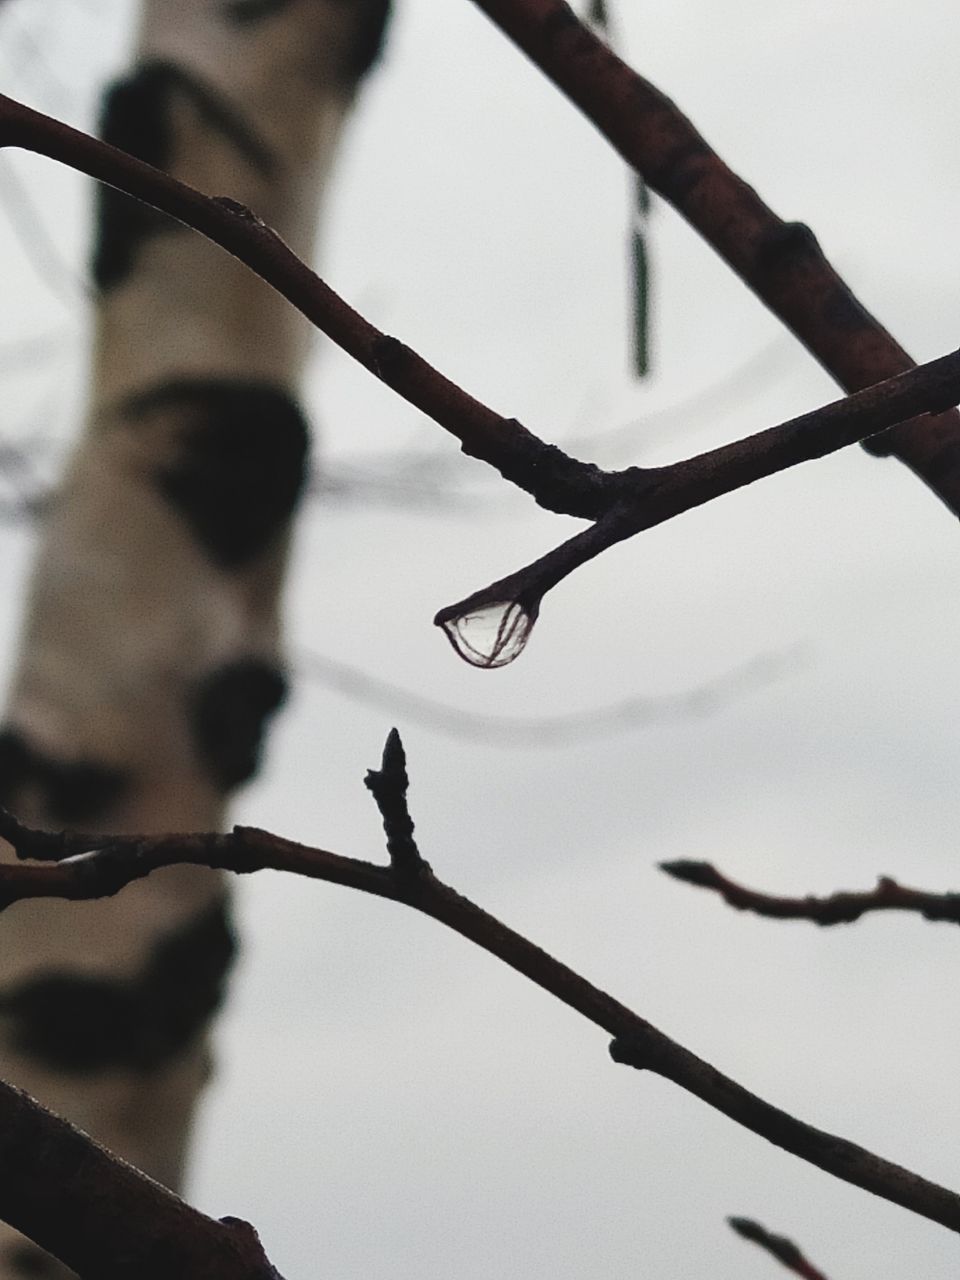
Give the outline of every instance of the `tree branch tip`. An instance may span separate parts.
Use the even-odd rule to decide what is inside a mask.
[[[721,878],[715,867],[709,862],[684,859],[658,863],[659,869],[675,879],[701,887],[716,888],[720,886]]]
[[[382,755],[381,771],[385,774],[392,774],[397,778],[397,782],[406,790],[409,784],[406,768],[406,754],[398,728],[393,727],[387,736]]]
[[[406,753],[398,730],[395,726],[389,732],[385,741],[379,769],[369,769],[364,776],[364,784],[371,792],[379,804],[378,792],[385,790],[393,791],[404,797],[409,786],[409,780],[406,768]]]
[[[743,1217],[727,1217],[727,1224],[741,1237],[760,1246],[785,1266],[794,1270],[808,1265],[797,1245],[787,1238],[770,1232],[754,1220]]]
[[[751,1219],[739,1216],[727,1216],[726,1221],[731,1229],[742,1237],[747,1239],[756,1240],[758,1236],[762,1237],[765,1233],[758,1223]]]
[[[406,800],[409,782],[406,766],[406,757],[399,731],[394,726],[388,734],[383,750],[380,770],[367,770],[363,783],[371,793],[381,815],[392,869],[397,874],[405,877],[418,876],[428,869],[428,865],[420,853],[413,834],[414,827]]]

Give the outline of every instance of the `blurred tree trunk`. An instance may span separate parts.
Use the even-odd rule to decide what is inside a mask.
[[[92,381],[86,425],[46,522],[0,745],[0,801],[38,827],[135,832],[218,828],[230,792],[256,772],[265,724],[284,696],[278,617],[290,522],[305,476],[308,432],[295,392],[311,335],[307,323],[248,271],[199,236],[107,188],[99,192],[93,270],[98,294]],[[220,875],[187,868],[163,871],[103,903],[19,903],[0,920],[0,1072],[166,1185],[180,1188],[194,1106],[210,1068],[208,1023],[221,998],[233,948],[225,886]],[[105,96],[102,136],[203,190],[247,203],[302,255],[310,256],[321,197],[353,94],[380,47],[389,0],[145,0],[133,70]],[[6,1228],[0,1238],[0,1280],[64,1273]]]

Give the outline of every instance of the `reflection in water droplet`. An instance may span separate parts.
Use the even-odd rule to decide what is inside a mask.
[[[517,601],[494,603],[441,622],[442,628],[459,656],[474,666],[485,668],[504,667],[518,657],[525,647],[536,619],[536,611],[528,611]]]

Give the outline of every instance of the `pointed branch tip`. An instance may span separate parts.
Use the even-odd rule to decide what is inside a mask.
[[[659,863],[659,869],[677,880],[704,887],[717,887],[720,879],[716,870],[709,862],[690,860],[677,860]]]
[[[380,770],[368,770],[364,780],[365,785],[372,794],[382,818],[391,865],[395,873],[409,877],[418,875],[428,866],[419,851],[413,834],[414,825],[409,813],[407,798],[409,780],[406,768],[406,756],[398,730],[394,727],[388,735],[384,746]]]

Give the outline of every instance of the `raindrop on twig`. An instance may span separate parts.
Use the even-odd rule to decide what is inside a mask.
[[[491,603],[449,618],[438,619],[440,625],[457,654],[470,664],[480,668],[489,669],[505,666],[515,660],[525,648],[537,617],[537,608],[527,608],[517,600]]]

